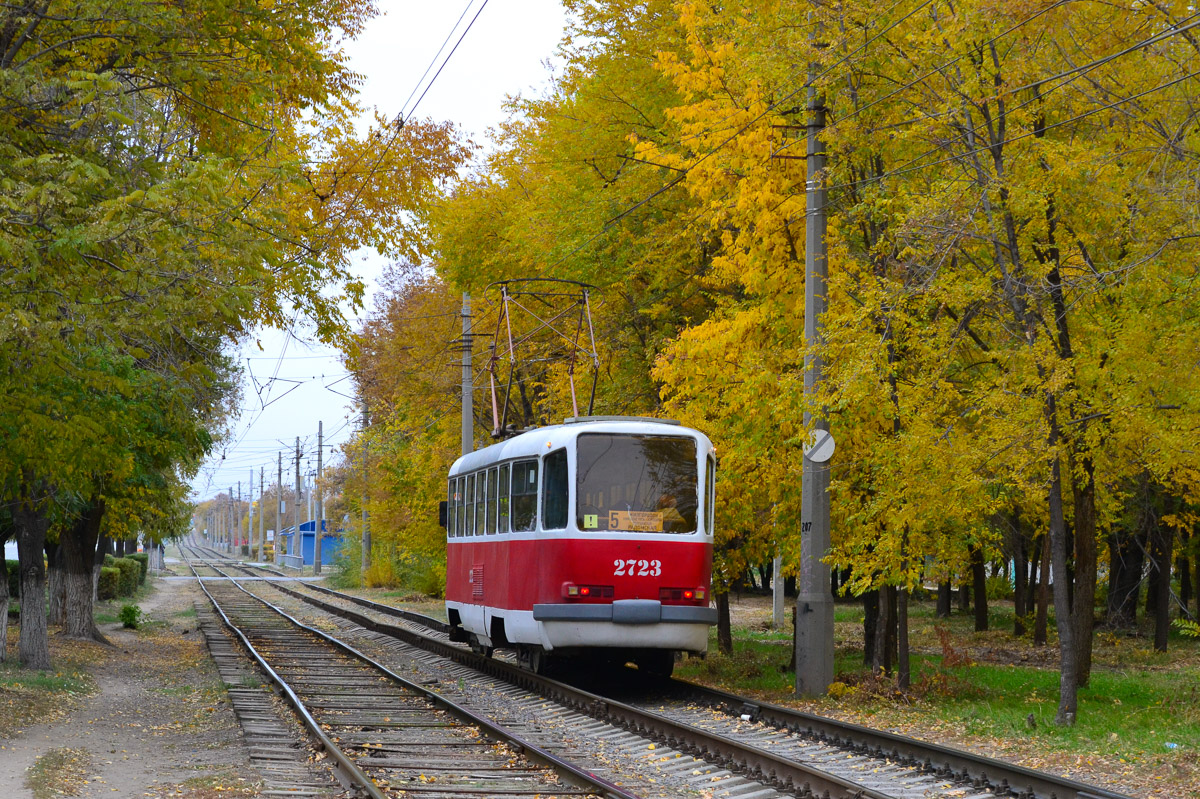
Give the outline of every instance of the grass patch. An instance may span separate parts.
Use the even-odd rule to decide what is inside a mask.
[[[753,599],[735,611],[734,650],[729,656],[717,651],[714,629],[706,659],[689,658],[676,665],[677,676],[782,704],[799,705],[811,711],[959,745],[982,740],[1011,752],[1026,752],[1036,763],[1042,757],[1064,762],[1094,758],[1115,764],[1140,764],[1143,768],[1181,766],[1200,761],[1200,641],[1173,633],[1166,653],[1153,652],[1151,631],[1097,632],[1090,685],[1079,690],[1076,726],[1067,728],[1054,725],[1058,699],[1058,655],[1051,612],[1049,646],[1033,646],[1030,634],[1014,637],[1012,602],[989,602],[989,631],[974,632],[974,613],[955,610],[949,619],[937,617],[933,600],[911,603],[912,689],[898,692],[894,676],[873,675],[863,661],[862,607],[842,602],[835,607],[835,666],[838,684],[834,695],[800,702],[793,696],[794,676],[788,669],[791,659],[791,629],[775,630],[768,626],[770,604]]]
[[[82,662],[73,662],[68,658],[56,656],[55,661],[63,664],[57,671],[31,671],[24,669],[15,661],[0,663],[0,739],[7,739],[32,724],[48,721],[70,710],[76,698],[93,693],[96,685],[89,674],[82,670]],[[9,640],[15,657],[15,635]],[[79,652],[79,658],[86,660],[87,652]]]
[[[177,786],[159,788],[154,794],[146,794],[157,796],[186,796],[190,799],[218,799],[232,797],[252,797],[258,795],[258,784],[250,782],[231,773],[224,773],[208,776],[189,778]]]
[[[57,796],[77,796],[88,782],[87,778],[92,766],[91,755],[86,749],[52,749],[39,757],[26,775],[25,786],[30,789],[35,799],[50,799]]]
[[[185,610],[175,612],[172,616],[174,618],[194,618],[198,615],[194,606]]]
[[[931,702],[931,710],[943,721],[960,727],[970,736],[1034,739],[1039,748],[1113,755],[1132,762],[1178,749],[1200,752],[1200,668],[1169,672],[1140,669],[1094,671],[1088,686],[1079,690],[1077,724],[1071,728],[1054,725],[1058,699],[1058,671],[1043,668],[978,664],[945,670],[959,686]]]

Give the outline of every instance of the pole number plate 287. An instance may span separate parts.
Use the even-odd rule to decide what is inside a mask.
[[[624,560],[616,559],[614,563],[614,576],[660,576],[662,572],[662,565],[660,560],[642,560],[632,559]]]

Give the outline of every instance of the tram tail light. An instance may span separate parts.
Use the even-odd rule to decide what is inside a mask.
[[[588,585],[580,585],[572,583],[564,583],[562,592],[564,597],[572,599],[603,598],[612,598],[614,594],[612,586]]]
[[[707,589],[703,588],[660,588],[660,600],[665,601],[702,602],[707,600],[708,594]]]

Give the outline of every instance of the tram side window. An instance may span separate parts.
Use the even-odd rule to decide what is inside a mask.
[[[474,513],[475,483],[475,475],[471,474],[466,477],[466,483],[465,502],[463,515],[465,523],[463,533],[466,537],[474,534]]]
[[[462,535],[462,527],[463,523],[462,512],[462,492],[467,491],[467,481],[460,477],[455,477],[454,482],[454,535]]]
[[[706,528],[705,532],[710,536],[714,535],[715,525],[715,482],[716,460],[711,456],[707,457],[706,476],[706,490],[705,494],[706,512]]]
[[[474,533],[476,536],[485,534],[485,516],[486,502],[488,490],[487,485],[487,471],[482,471],[476,474],[476,493],[474,509],[475,517],[475,526]]]
[[[499,485],[497,494],[498,498],[498,514],[497,533],[509,533],[510,470],[510,464],[505,464],[499,467]]]
[[[565,449],[559,449],[545,456],[544,461],[542,515],[544,529],[564,529],[567,523],[568,503],[568,479],[567,454]]]
[[[488,492],[486,510],[486,532],[489,534],[495,534],[497,530],[496,525],[496,519],[498,491],[497,468],[493,467],[488,472],[488,484],[489,488]]]
[[[511,525],[514,532],[533,531],[536,527],[536,506],[538,482],[538,461],[533,460],[514,462],[512,467],[511,506]]]
[[[455,525],[456,521],[456,482],[452,477],[448,482],[446,530],[448,537],[454,537],[456,533],[456,529]]]

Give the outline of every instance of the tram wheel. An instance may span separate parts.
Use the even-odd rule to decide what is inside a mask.
[[[675,661],[674,652],[670,650],[660,650],[656,649],[642,651],[634,658],[634,662],[640,671],[662,677],[670,677],[673,671]]]
[[[476,635],[471,634],[469,644],[472,651],[485,657],[490,658],[493,656],[494,651],[494,647],[484,645]]]
[[[551,660],[550,656],[539,646],[521,646],[518,650],[518,665],[536,674],[543,675],[548,672]]]

